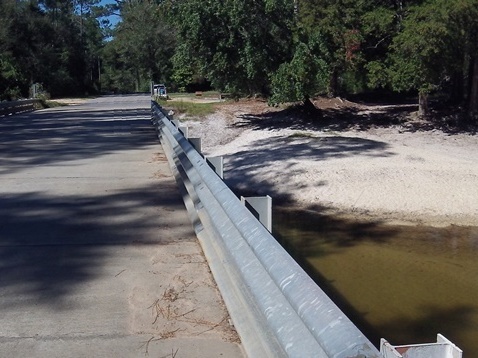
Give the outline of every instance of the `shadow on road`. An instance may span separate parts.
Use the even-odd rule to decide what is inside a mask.
[[[152,236],[151,231],[160,227],[174,229],[176,225],[169,215],[162,217],[155,208],[166,207],[168,211],[182,210],[182,204],[173,184],[162,188],[155,185],[139,187],[134,190],[99,197],[77,196],[52,197],[39,193],[31,193],[4,195],[0,198],[0,289],[3,293],[12,291],[19,295],[26,295],[37,302],[58,307],[63,297],[82,282],[93,278],[101,271],[103,262],[108,254],[108,247],[120,245],[150,245],[167,244],[172,238]]]
[[[84,106],[79,106],[70,111],[62,108],[0,118],[0,174],[12,173],[26,167],[46,165],[94,157],[103,155],[120,150],[134,149],[157,143],[154,132],[146,119],[150,117],[150,110],[146,108],[102,111]]]
[[[122,103],[117,103],[117,110],[111,102],[60,108],[7,117],[0,119],[0,237],[0,295],[3,309],[8,309],[8,304],[45,304],[59,309],[64,298],[82,284],[100,274],[113,247],[124,245],[156,245],[171,242],[173,235],[168,238],[161,237],[161,233],[183,226],[170,212],[184,208],[172,177],[164,179],[160,176],[148,177],[154,169],[149,165],[145,176],[137,172],[125,185],[122,178],[149,161],[161,160],[151,158],[151,148],[143,154],[136,152],[150,145],[159,145],[153,127],[149,124],[150,112],[148,106],[136,106],[134,97],[125,109],[121,109]],[[116,152],[122,154],[104,160],[119,160],[113,167],[97,159],[92,167],[89,161]],[[136,166],[121,161],[128,152],[133,149]],[[75,174],[82,177],[70,179],[71,170],[77,161],[82,161]],[[118,172],[104,173],[109,168]],[[115,178],[114,186],[108,181]]]

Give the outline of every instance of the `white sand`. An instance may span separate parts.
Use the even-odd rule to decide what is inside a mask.
[[[349,215],[362,219],[378,219],[393,223],[418,223],[436,225],[478,225],[478,136],[465,134],[449,135],[437,130],[411,133],[399,126],[362,131],[348,130],[339,132],[283,129],[259,129],[242,126],[241,114],[248,113],[248,109],[237,105],[220,114],[215,114],[200,122],[189,122],[191,136],[202,136],[205,155],[225,155],[225,175],[229,185],[243,191],[287,199],[290,204],[303,208],[311,208]]]

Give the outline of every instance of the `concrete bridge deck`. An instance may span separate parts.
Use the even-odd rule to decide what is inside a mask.
[[[7,357],[173,357],[243,357],[237,335],[228,323],[228,315],[191,226],[164,154],[150,123],[150,97],[134,96],[100,97],[77,106],[63,107],[14,116],[0,118],[0,357]]]

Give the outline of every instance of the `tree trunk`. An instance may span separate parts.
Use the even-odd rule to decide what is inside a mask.
[[[453,104],[461,104],[465,103],[465,91],[466,83],[465,78],[463,74],[463,71],[456,71],[451,77],[451,81],[450,94],[449,98]]]
[[[140,75],[139,70],[137,67],[135,73],[136,71],[135,87],[135,92],[139,92],[141,79],[140,80]]]
[[[330,76],[328,90],[328,96],[329,98],[333,98],[337,96],[338,92],[338,70],[335,68],[334,68]]]
[[[428,93],[420,91],[419,94],[419,101],[418,116],[421,117],[425,117],[429,114],[428,101]]]
[[[469,98],[468,112],[471,117],[478,115],[478,57],[473,57],[472,59],[472,63],[469,65],[473,67],[471,82],[471,86]]]
[[[314,104],[311,100],[307,95],[303,102],[302,113],[305,119],[313,121],[320,120],[322,117],[322,111],[314,105]]]

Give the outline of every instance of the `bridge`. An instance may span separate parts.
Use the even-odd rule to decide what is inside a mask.
[[[195,148],[197,141],[188,140],[184,128],[175,126],[160,107],[151,103],[148,95],[102,97],[74,107],[62,107],[0,118],[0,352],[6,356],[60,357],[67,356],[94,356],[229,357],[441,357],[461,357],[461,351],[440,334],[436,343],[395,347],[383,340],[380,353],[277,243],[267,231],[239,201],[212,170],[203,156]],[[151,118],[159,134],[151,126]]]
[[[243,357],[238,340],[230,326],[227,315],[191,226],[164,154],[151,125],[150,96],[118,96],[95,99],[78,106],[61,107],[0,118],[0,357],[144,357],[146,353],[153,357]]]

